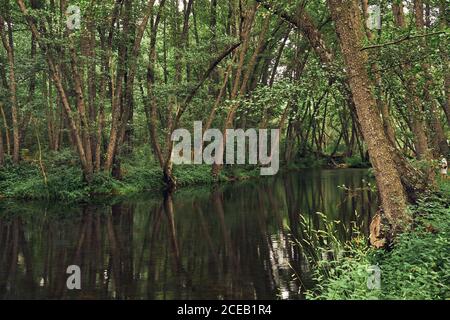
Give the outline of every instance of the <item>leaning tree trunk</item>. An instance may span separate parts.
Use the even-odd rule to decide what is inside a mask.
[[[364,138],[367,144],[369,153],[374,170],[381,201],[383,212],[389,223],[393,235],[407,226],[409,220],[406,211],[406,199],[400,176],[396,167],[389,142],[384,132],[383,125],[377,111],[377,105],[372,93],[373,84],[370,79],[366,68],[368,64],[368,54],[360,49],[363,42],[363,25],[357,0],[328,0],[329,5],[336,28],[347,69],[352,94],[354,99],[356,110]]]
[[[328,46],[319,30],[314,24],[307,12],[303,7],[299,8],[299,14],[292,16],[281,9],[262,0],[255,0],[268,9],[278,15],[298,28],[302,33],[316,53],[325,69],[329,71],[333,81],[338,81],[335,75],[334,58],[332,51]],[[397,166],[405,188],[412,191],[414,190],[414,194],[407,192],[411,199],[416,199],[418,195],[428,188],[427,184],[429,180],[424,174],[412,167],[403,156],[396,157],[396,161],[402,166]],[[353,98],[349,88],[348,79],[344,79],[340,86],[341,93],[350,109],[355,122],[357,126],[356,130],[360,133],[361,129],[357,120]],[[396,25],[401,26],[405,26],[405,20],[402,12],[401,1],[399,5],[393,4],[394,17]],[[388,110],[382,108],[383,117],[387,120]],[[414,171],[418,175],[412,175]],[[393,133],[389,134],[394,137]]]

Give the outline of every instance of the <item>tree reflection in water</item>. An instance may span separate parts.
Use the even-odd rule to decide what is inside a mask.
[[[303,172],[209,189],[201,188],[184,190],[174,194],[164,193],[160,198],[148,195],[115,204],[91,205],[75,208],[53,203],[2,203],[0,217],[0,299],[18,298],[23,299],[46,298],[61,299],[252,299],[303,298],[302,291],[311,285],[310,268],[300,248],[292,239],[302,239],[306,232],[324,227],[315,212],[324,212],[330,219],[342,221],[337,227],[340,239],[348,239],[352,234],[352,222],[357,218],[364,231],[376,209],[376,198],[366,190],[349,193],[336,187],[344,184],[351,188],[362,188],[366,172],[362,170],[324,171]],[[82,273],[82,290],[70,291],[66,289],[66,270],[69,265],[80,265]],[[300,223],[301,214],[309,225],[306,230]]]

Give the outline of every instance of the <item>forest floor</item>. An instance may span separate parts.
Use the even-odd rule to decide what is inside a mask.
[[[450,178],[445,181],[441,181],[439,191],[428,195],[424,195],[417,205],[411,207],[411,213],[415,219],[412,229],[396,238],[390,250],[378,250],[368,247],[366,239],[362,236],[358,237],[350,242],[341,245],[339,259],[332,261],[321,261],[314,277],[317,284],[316,288],[307,294],[309,299],[328,300],[416,300],[421,299],[450,300]],[[380,270],[381,285],[377,288],[369,290],[368,279],[374,267]]]

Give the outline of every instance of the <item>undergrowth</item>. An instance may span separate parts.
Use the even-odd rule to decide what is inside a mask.
[[[114,178],[109,174],[103,172],[95,174],[91,183],[87,184],[83,178],[83,174],[72,151],[66,150],[61,152],[48,154],[42,165],[36,162],[24,162],[17,166],[7,163],[0,171],[0,199],[5,198],[29,200],[60,200],[68,202],[74,202],[91,201],[94,197],[109,196],[125,196],[148,191],[162,190],[164,186],[162,179],[162,171],[150,156],[141,151],[122,161],[122,176],[120,180]],[[183,165],[174,167],[174,173],[179,187],[199,185],[207,185],[215,183],[211,173],[211,165]],[[246,180],[253,177],[259,176],[259,168],[252,166],[235,167],[226,166],[219,176],[219,182],[233,180]]]
[[[333,235],[333,229],[327,229],[315,237],[316,241],[322,240],[320,244],[316,242],[320,249],[315,249],[313,254],[307,253],[311,263],[315,265],[314,279],[315,287],[307,292],[307,298],[317,300],[369,300],[373,299],[388,300],[416,300],[420,299],[439,300],[450,299],[450,187],[450,182],[442,183],[440,192],[424,196],[411,210],[414,216],[414,224],[411,230],[400,235],[395,240],[391,251],[376,250],[368,246],[365,236],[359,235],[349,242],[341,243]],[[369,289],[368,283],[369,269],[372,265],[381,269],[381,285],[379,289]],[[332,254],[332,259],[325,259],[316,252],[327,252]]]

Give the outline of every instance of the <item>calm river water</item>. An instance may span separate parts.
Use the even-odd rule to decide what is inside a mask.
[[[344,239],[350,238],[357,224],[366,233],[368,224],[377,207],[375,195],[364,189],[349,192],[337,187],[344,185],[353,189],[362,188],[367,177],[367,170],[306,170],[276,177],[226,185],[218,188],[207,187],[185,189],[172,195],[153,193],[101,205],[70,206],[58,203],[38,203],[0,202],[0,299],[235,299],[302,299],[305,288],[311,287],[311,269],[303,250],[296,243],[315,230],[323,228],[324,224],[317,212],[323,212],[330,221],[340,220],[335,226],[337,237]],[[68,265],[78,265],[81,270],[81,290],[68,291],[66,285]]]

